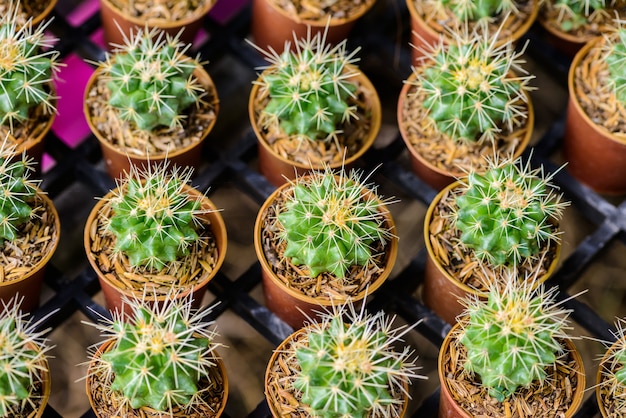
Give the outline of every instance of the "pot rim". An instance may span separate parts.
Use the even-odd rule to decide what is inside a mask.
[[[320,27],[344,25],[356,21],[373,7],[377,0],[367,0],[371,4],[363,6],[359,12],[345,18],[331,18],[309,19],[302,19],[296,14],[290,13],[276,4],[276,2],[269,0],[262,0],[276,12],[288,19],[300,24],[307,25],[313,27]]]
[[[208,0],[204,6],[195,10],[191,15],[183,19],[174,21],[162,18],[155,18],[147,19],[144,17],[136,17],[128,14],[118,8],[109,0],[100,0],[100,2],[104,4],[116,14],[135,25],[139,27],[154,26],[164,30],[171,29],[181,28],[188,25],[196,20],[200,19],[210,11],[212,7],[216,4],[217,0]]]

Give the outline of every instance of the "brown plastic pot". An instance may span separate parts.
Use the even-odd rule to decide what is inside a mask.
[[[583,109],[577,98],[574,82],[576,68],[580,65],[585,56],[602,41],[603,37],[597,37],[585,45],[576,55],[571,63],[568,75],[568,87],[569,95],[566,118],[564,141],[564,156],[568,162],[566,169],[577,179],[599,193],[610,195],[617,195],[626,193],[626,141],[611,133],[599,124],[592,121]]]
[[[294,329],[300,329],[309,318],[313,319],[318,317],[317,312],[331,309],[333,305],[346,302],[346,299],[318,299],[303,294],[287,286],[274,272],[264,253],[261,230],[264,217],[269,207],[275,204],[276,199],[294,185],[286,183],[274,191],[266,200],[258,212],[254,228],[254,244],[256,254],[261,266],[262,280],[265,304],[274,313]],[[383,271],[378,278],[363,291],[349,299],[356,304],[364,301],[366,296],[370,295],[384,283],[391,273],[397,257],[398,247],[398,241],[395,230],[395,224],[388,210],[383,207],[386,218],[386,227],[391,232],[392,236],[386,247],[386,263]]]
[[[271,48],[279,52],[284,50],[285,41],[290,41],[293,48],[294,38],[299,39],[306,38],[309,27],[312,36],[325,30],[328,24],[326,39],[327,44],[335,45],[347,38],[349,33],[358,19],[371,9],[376,1],[369,1],[361,6],[361,10],[346,18],[314,20],[302,19],[289,13],[276,5],[274,1],[268,0],[252,0],[252,14],[251,31],[255,45],[263,49]]]
[[[409,100],[408,95],[416,76],[413,71],[402,87],[399,97],[397,107],[397,115],[398,125],[402,139],[403,139],[408,150],[411,167],[414,173],[434,189],[439,191],[465,175],[462,170],[454,171],[449,171],[439,167],[423,156],[414,148],[410,141],[409,135],[405,126],[406,124],[403,109],[405,101]],[[530,94],[525,90],[526,102],[528,111],[525,125],[526,133],[514,151],[513,158],[519,157],[527,147],[532,137],[535,120],[534,108]]]
[[[554,46],[558,50],[562,52],[569,57],[573,57],[593,36],[576,36],[570,33],[562,31],[540,16],[537,19],[546,32],[548,42]]]
[[[320,163],[303,164],[285,158],[274,151],[265,138],[262,131],[257,122],[257,111],[255,107],[256,98],[260,93],[260,86],[255,83],[252,87],[248,104],[248,111],[251,125],[256,136],[258,144],[258,163],[259,171],[267,178],[269,182],[278,187],[291,180],[315,170],[320,170],[324,166]],[[367,113],[371,120],[371,127],[363,141],[363,147],[352,155],[348,156],[342,161],[328,164],[330,168],[335,169],[343,167],[349,170],[354,164],[374,143],[380,130],[382,119],[382,107],[377,91],[371,82],[363,73],[359,73],[355,78],[361,86],[365,98],[365,102],[368,109]],[[355,67],[351,66],[351,72],[358,71]],[[259,78],[263,77],[262,73]]]
[[[461,182],[457,181],[440,191],[430,204],[425,217],[423,230],[427,256],[424,274],[424,281],[422,291],[422,300],[426,306],[451,325],[455,324],[458,316],[463,313],[464,307],[459,301],[467,298],[471,295],[478,295],[486,299],[487,294],[479,291],[467,285],[460,282],[449,273],[440,263],[434,253],[430,239],[430,225],[435,208],[443,196],[451,190],[460,186]],[[555,245],[555,256],[545,274],[537,278],[537,283],[543,283],[550,277],[556,268],[560,259],[561,246],[560,242]]]
[[[168,160],[171,167],[193,167],[194,171],[198,170],[202,162],[202,148],[207,137],[215,125],[219,108],[219,104],[216,87],[212,79],[206,70],[201,65],[192,73],[206,90],[213,89],[215,92],[216,100],[214,104],[216,116],[202,134],[199,140],[185,147],[172,150],[167,153],[161,152],[142,155],[130,155],[124,150],[111,143],[97,128],[91,117],[88,105],[84,99],[83,109],[89,128],[97,139],[100,145],[106,170],[109,176],[114,179],[119,178],[130,171],[131,165],[146,169],[150,165]],[[102,73],[102,67],[98,67],[91,76],[87,83],[84,95],[85,99]]]
[[[281,405],[272,399],[269,383],[272,372],[273,365],[277,363],[279,354],[289,351],[289,347],[292,343],[294,341],[305,339],[309,330],[309,326],[299,329],[294,332],[283,341],[273,352],[267,366],[264,380],[265,396],[269,409],[273,418],[280,418],[289,416],[289,412],[282,410]],[[397,417],[398,418],[405,417],[409,402],[408,393],[408,381],[403,382],[404,390],[402,409]]]
[[[52,245],[49,252],[42,257],[39,262],[20,278],[7,282],[0,282],[0,300],[7,302],[17,294],[24,298],[21,307],[22,311],[27,312],[32,312],[39,307],[41,290],[43,285],[46,267],[57,249],[60,239],[61,228],[59,215],[53,201],[45,194],[40,189],[37,194],[38,199],[42,199],[42,204],[46,206],[46,211],[52,219],[54,225],[55,235],[51,237]]]
[[[85,225],[83,241],[88,261],[96,273],[105,298],[106,306],[111,312],[124,310],[125,314],[131,314],[128,305],[123,302],[124,297],[141,299],[143,292],[126,289],[122,289],[103,273],[97,259],[91,251],[93,242],[90,232],[100,212],[107,201],[114,196],[113,190],[99,200],[90,213]],[[194,308],[199,308],[209,283],[216,275],[224,261],[227,248],[227,233],[224,221],[220,213],[211,200],[205,197],[202,201],[202,208],[212,211],[200,216],[210,222],[210,227],[215,239],[218,252],[218,257],[211,272],[205,272],[203,277],[193,286],[180,292],[176,297],[183,298],[192,293],[192,304]],[[185,192],[198,197],[201,193],[190,186],[185,186]],[[159,303],[165,299],[165,294],[156,298],[150,297],[149,300]]]
[[[92,359],[89,363],[86,382],[86,392],[92,410],[97,418],[112,418],[124,416],[129,413],[128,409],[120,411],[121,415],[112,416],[99,413],[101,409],[98,405],[98,401],[93,398],[91,389],[94,379],[90,377],[95,373],[95,360]],[[217,418],[223,415],[226,405],[229,392],[229,382],[226,368],[222,359],[218,355],[216,358],[216,367],[222,380],[223,388],[223,394],[219,409],[208,418]],[[154,418],[166,416],[170,416],[170,411],[160,412],[149,407],[143,407],[137,410],[133,409],[131,411],[142,411],[132,415],[150,418]],[[114,342],[113,338],[101,343],[94,355],[96,359],[109,350]],[[101,386],[103,382],[98,382]],[[174,416],[180,416],[177,414]]]
[[[441,38],[446,45],[452,41],[452,37],[447,33],[445,28],[433,21],[426,22],[423,16],[420,15],[416,9],[415,2],[420,0],[406,0],[406,4],[409,11],[411,28],[410,43],[414,46],[411,50],[413,64],[424,54],[419,49],[431,47],[438,44]],[[519,28],[513,32],[512,36],[497,41],[496,45],[501,45],[510,40],[514,43],[522,37],[531,27],[538,16],[539,8],[539,0],[531,0],[533,4],[532,12]]]
[[[438,374],[440,386],[439,418],[472,418],[472,416],[456,402],[452,396],[451,390],[444,374],[445,367],[443,362],[458,331],[459,324],[455,324],[445,338],[439,351],[438,360]],[[583,400],[585,388],[585,371],[582,358],[574,343],[567,338],[564,342],[564,348],[572,354],[577,367],[578,384],[573,390],[572,402],[563,416],[565,418],[571,418],[579,408]]]
[[[191,44],[202,25],[204,18],[215,4],[215,1],[209,1],[201,8],[197,9],[193,15],[187,18],[176,21],[171,21],[164,19],[148,19],[141,17],[136,17],[126,14],[112,4],[110,0],[100,0],[100,10],[102,27],[104,31],[105,42],[108,48],[113,44],[124,44],[124,36],[128,37],[139,29],[146,29],[159,28],[164,32],[174,36],[183,30],[180,36],[180,40],[186,44]]]

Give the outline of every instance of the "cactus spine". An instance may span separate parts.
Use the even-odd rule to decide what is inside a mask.
[[[482,386],[489,388],[489,394],[501,402],[521,387],[526,387],[536,380],[543,381],[546,376],[545,368],[555,363],[557,353],[563,351],[559,339],[565,339],[570,310],[565,309],[555,302],[557,287],[546,290],[542,284],[538,284],[533,280],[517,279],[515,271],[510,271],[503,285],[491,284],[487,300],[482,300],[475,294],[470,296],[464,301],[466,305],[465,318],[459,322],[462,328],[460,342],[467,350],[467,359],[463,366],[468,372],[477,374],[480,378]]]
[[[576,30],[585,25],[589,24],[589,17],[596,11],[605,9],[607,2],[606,0],[553,0],[553,7],[559,11],[560,26],[563,31],[568,32]],[[614,0],[609,3],[614,3]]]
[[[493,141],[498,133],[505,127],[511,130],[521,125],[528,115],[526,91],[530,90],[528,83],[531,78],[521,66],[523,51],[516,52],[510,41],[498,46],[486,30],[476,30],[471,33],[454,33],[454,40],[447,47],[441,39],[438,44],[425,48],[425,57],[419,67],[412,68],[415,79],[411,81],[415,88],[415,94],[425,97],[423,105],[437,130],[456,140],[465,141]]]
[[[619,28],[605,35],[605,48],[607,48],[606,60],[609,70],[609,80],[619,102],[626,105],[626,29],[620,25]]]
[[[626,412],[626,330],[624,326],[626,319],[618,318],[615,323],[616,327],[616,331],[612,332],[615,338],[615,343],[606,342],[604,343],[608,349],[600,365],[600,381],[598,382],[601,392],[605,394],[604,407],[608,417],[615,418],[623,416]]]
[[[371,258],[374,245],[379,242],[387,243],[391,235],[382,212],[384,204],[376,195],[376,188],[370,189],[361,182],[361,175],[353,170],[348,176],[342,172],[336,175],[328,166],[324,171],[314,171],[310,176],[297,179],[292,183],[293,194],[287,196],[284,210],[278,216],[283,239],[286,243],[284,256],[290,258],[294,265],[307,265],[311,277],[315,277],[324,272],[328,272],[340,278],[344,277],[351,265],[365,265]],[[369,190],[374,196],[364,196],[364,190]]]
[[[193,197],[184,189],[190,181],[193,171],[190,167],[182,170],[176,167],[170,170],[167,163],[159,163],[142,170],[133,165],[130,172],[118,185],[111,198],[112,215],[106,228],[116,236],[115,249],[128,256],[130,264],[134,267],[143,266],[157,271],[162,269],[165,265],[189,254],[190,247],[200,239],[198,231],[201,226],[199,216],[207,211],[202,209],[200,200],[203,196]]]
[[[21,123],[29,117],[30,110],[36,106],[41,105],[46,113],[51,114],[56,113],[55,100],[50,85],[53,75],[57,73],[61,64],[57,61],[59,53],[53,49],[55,39],[46,37],[45,31],[50,21],[33,28],[31,18],[23,25],[19,25],[19,4],[11,4],[6,13],[0,17],[0,123],[9,125],[13,131],[15,123]]]
[[[302,392],[301,402],[310,407],[311,416],[327,418],[377,416],[384,417],[393,417],[393,407],[401,403],[401,399],[394,398],[390,392],[390,387],[401,387],[408,382],[409,378],[419,378],[413,357],[413,350],[406,345],[402,351],[394,351],[393,344],[402,340],[402,336],[411,329],[407,327],[393,328],[393,318],[388,318],[382,310],[373,315],[365,313],[364,309],[357,313],[351,304],[349,309],[344,306],[322,315],[319,323],[312,323],[307,330],[307,343],[298,345],[295,352],[300,371],[292,386]]]
[[[110,93],[109,104],[118,110],[121,119],[132,123],[140,130],[151,131],[160,126],[174,127],[179,125],[185,116],[183,112],[190,106],[199,102],[203,94],[203,88],[193,75],[193,71],[200,66],[200,62],[185,55],[190,46],[179,41],[179,35],[173,37],[155,29],[150,30],[138,30],[135,34],[124,38],[123,45],[116,45],[112,55],[107,55],[106,61],[101,65]]]
[[[31,413],[30,409],[37,409],[41,396],[37,387],[43,384],[43,374],[48,372],[47,353],[53,347],[45,345],[47,341],[44,336],[50,330],[38,330],[43,320],[33,323],[20,309],[22,299],[14,297],[7,302],[2,301],[2,312],[0,316],[0,417],[20,416],[26,412]]]
[[[208,328],[214,322],[206,322],[206,317],[211,313],[210,309],[194,310],[191,306],[192,296],[180,298],[173,291],[162,301],[152,303],[144,298],[126,298],[124,302],[130,310],[132,321],[125,317],[123,313],[116,311],[111,319],[96,324],[86,323],[99,329],[107,339],[114,341],[111,348],[100,356],[94,354],[96,364],[91,372],[104,370],[112,375],[111,390],[121,394],[126,403],[133,409],[148,406],[159,411],[167,411],[174,407],[180,407],[187,412],[193,409],[197,402],[202,402],[201,395],[203,390],[198,383],[203,379],[210,379],[210,369],[217,365],[215,350],[220,344],[214,341],[217,336],[215,331]]]
[[[462,21],[477,21],[483,19],[487,19],[497,15],[518,12],[517,1],[513,0],[440,0],[442,6],[448,8]]]
[[[290,51],[290,44],[286,43],[284,52],[280,54],[273,50],[265,51],[255,46],[263,54],[270,65],[258,69],[264,70],[258,84],[269,93],[270,100],[262,111],[261,119],[265,121],[265,127],[278,124],[287,135],[297,135],[302,138],[312,140],[325,140],[336,139],[337,134],[341,132],[341,126],[355,118],[356,105],[350,105],[350,98],[354,97],[357,86],[350,80],[359,73],[349,66],[359,60],[354,57],[358,50],[348,53],[345,39],[333,47],[326,43],[326,34],[321,32],[311,36],[310,29],[307,37],[299,40],[294,37],[296,50]]]
[[[455,226],[461,233],[461,242],[467,247],[473,249],[478,260],[485,260],[492,265],[518,265],[525,259],[538,254],[544,242],[559,240],[559,234],[555,224],[562,216],[563,210],[570,203],[561,201],[561,196],[554,193],[555,186],[550,182],[555,174],[545,174],[543,167],[532,169],[529,161],[525,165],[520,158],[513,161],[509,159],[489,161],[487,171],[482,174],[471,172],[462,182],[463,191],[456,199],[456,211],[453,215]]]

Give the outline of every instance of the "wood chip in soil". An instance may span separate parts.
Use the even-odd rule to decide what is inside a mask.
[[[201,10],[209,4],[213,4],[218,0],[135,0],[131,1],[127,0],[109,0],[117,9],[130,16],[141,18],[147,20],[165,20],[170,22],[174,22],[194,17],[197,13],[196,10]]]
[[[35,18],[45,11],[45,10],[51,2],[47,0],[20,0],[16,23],[18,27],[24,26],[24,25],[29,18]],[[16,3],[15,0],[0,0],[0,16],[5,16],[10,5]]]
[[[297,15],[301,20],[316,21],[325,21],[329,17],[334,20],[339,19],[348,19],[353,16],[362,14],[364,9],[371,7],[375,0],[268,0],[278,7],[284,10],[290,15]]]

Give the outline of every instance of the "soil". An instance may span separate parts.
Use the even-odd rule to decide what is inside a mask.
[[[575,69],[574,78],[574,85],[576,97],[582,108],[592,121],[596,121],[597,125],[603,127],[621,141],[626,143],[626,107],[618,101],[610,82],[608,66],[605,57],[606,39],[602,40],[588,51]]]
[[[479,377],[471,375],[462,368],[467,355],[464,347],[454,338],[443,354],[443,373],[445,377],[445,383],[448,387],[454,400],[471,416],[475,417],[544,418],[564,418],[566,412],[572,404],[575,390],[579,380],[576,362],[573,355],[565,347],[562,354],[558,355],[555,365],[546,369],[547,376],[544,382],[535,381],[528,387],[519,389],[502,403],[498,402],[488,394],[488,390],[481,386]]]
[[[137,18],[141,18],[147,20],[154,20],[159,19],[169,21],[178,21],[191,18],[196,15],[198,10],[207,9],[218,0],[135,0],[131,1],[127,0],[109,0],[110,3],[124,14]]]
[[[261,116],[261,111],[269,100],[268,92],[259,87],[257,97],[254,97],[254,121],[257,125],[262,136],[259,140],[266,141],[275,152],[284,158],[306,166],[321,167],[324,163],[334,166],[341,165],[342,161],[349,158],[362,149],[365,140],[371,130],[371,121],[369,116],[371,112],[370,104],[366,100],[363,86],[355,78],[354,82],[357,86],[355,97],[348,100],[348,104],[357,106],[355,118],[339,127],[339,132],[336,139],[320,140],[309,140],[296,135],[288,136],[277,124],[268,124]]]
[[[475,258],[471,250],[464,246],[460,240],[461,232],[453,226],[452,213],[454,209],[456,196],[461,193],[461,188],[455,188],[443,195],[434,210],[429,228],[431,245],[436,259],[449,274],[461,283],[483,292],[487,292],[488,284],[506,276],[504,271],[508,267],[502,266],[491,266],[486,263],[479,263]],[[547,272],[556,255],[556,245],[550,241],[545,241],[538,256],[524,260],[517,268],[518,277],[526,277],[530,280],[544,276]],[[541,263],[536,262],[541,259]]]
[[[48,6],[51,2],[48,0],[21,0],[19,5],[20,9],[18,13],[16,22],[18,27],[20,27],[24,25],[28,19],[32,17],[33,19],[41,14]],[[15,1],[0,0],[0,16],[5,16],[7,12],[9,5]]]
[[[544,1],[540,10],[539,19],[544,26],[549,27],[554,33],[565,33],[571,36],[580,39],[582,43],[592,38],[606,33],[615,27],[615,20],[617,15],[621,19],[626,18],[626,7],[619,7],[601,10],[597,10],[591,13],[588,19],[589,24],[578,27],[568,32],[564,32],[561,28],[559,21],[562,13],[560,9],[555,6],[555,1]]]
[[[277,357],[268,367],[266,387],[266,398],[270,407],[275,412],[280,412],[280,417],[305,418],[310,418],[311,416],[300,403],[301,393],[293,387],[292,383],[300,372],[300,369],[295,354],[296,347],[308,344],[306,329],[302,329],[287,340],[275,351]],[[399,417],[402,410],[402,404],[395,404],[390,407],[391,411],[386,415],[370,413],[369,418]],[[404,397],[403,388],[398,386],[390,388],[391,393],[395,395],[396,399],[401,399]]]
[[[328,19],[329,16],[331,20],[348,19],[352,16],[363,14],[363,10],[371,7],[375,0],[267,0],[290,15],[297,15],[301,20],[314,21],[322,21]]]
[[[276,275],[287,287],[292,288],[305,295],[322,300],[338,299],[345,299],[351,296],[355,296],[366,291],[368,286],[379,278],[388,263],[385,248],[388,243],[379,242],[375,244],[372,257],[366,266],[352,266],[343,279],[328,273],[322,273],[316,277],[311,277],[305,266],[296,266],[283,256],[286,244],[280,237],[277,222],[277,215],[284,210],[285,195],[281,195],[273,204],[268,207],[263,219],[261,230],[261,240],[266,259]],[[381,213],[381,217],[385,216]]]

